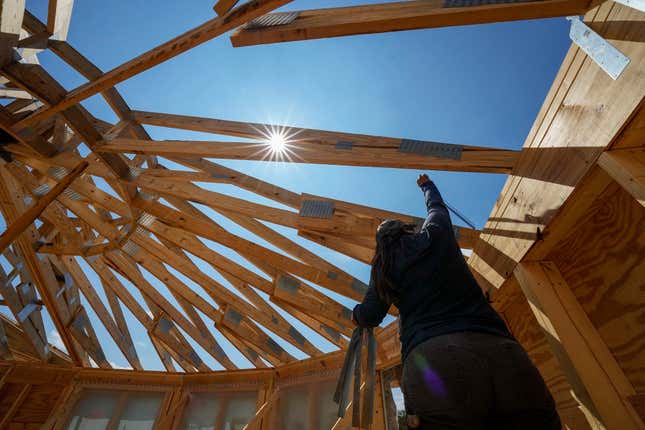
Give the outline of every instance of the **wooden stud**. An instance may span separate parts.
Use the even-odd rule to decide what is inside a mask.
[[[62,41],[66,40],[71,20],[72,11],[74,0],[49,0],[47,23],[47,30],[49,34],[51,34],[53,39]]]
[[[3,417],[0,421],[0,430],[4,430],[10,424],[12,419],[18,410],[19,410],[32,388],[32,385],[26,383],[21,389],[17,397],[13,401],[5,413]]]
[[[645,206],[645,148],[638,148],[610,151],[604,152],[599,158],[598,163],[607,173],[627,191],[643,206]]]
[[[566,283],[555,264],[551,262],[543,262],[527,263],[523,262],[516,267],[515,274],[523,291],[527,297],[533,311],[543,327],[551,337],[560,343],[591,398],[595,407],[607,428],[642,429],[644,425],[626,397],[634,393],[616,362]]]

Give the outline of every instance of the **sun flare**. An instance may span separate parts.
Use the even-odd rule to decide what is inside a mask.
[[[283,153],[286,148],[287,138],[283,132],[271,132],[268,137],[268,143],[270,147],[272,152],[277,153]]]

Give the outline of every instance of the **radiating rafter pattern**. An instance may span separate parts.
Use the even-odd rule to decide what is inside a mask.
[[[105,73],[66,41],[74,0],[50,0],[46,23],[24,9],[24,3],[3,1],[2,20],[3,38],[0,45],[0,98],[13,100],[0,109],[0,209],[10,232],[3,243],[0,294],[16,322],[0,324],[0,356],[4,359],[25,359],[106,368],[113,367],[114,357],[107,357],[94,325],[101,324],[129,366],[140,371],[145,367],[128,319],[130,313],[145,330],[151,345],[167,371],[203,372],[212,370],[212,362],[226,370],[238,369],[233,350],[255,367],[281,366],[304,357],[323,357],[323,348],[311,338],[312,332],[339,350],[346,347],[352,331],[350,304],[362,298],[368,286],[339,264],[327,260],[316,251],[319,245],[366,264],[373,256],[375,228],[385,219],[394,218],[421,225],[423,218],[287,189],[217,163],[212,158],[511,174],[521,156],[520,151],[433,141],[376,136],[132,110],[114,85],[234,28],[233,43],[237,45],[370,33],[378,23],[381,32],[576,14],[586,11],[588,0],[550,0],[452,7],[441,2],[407,2],[293,13],[293,22],[276,24],[272,11],[290,2],[285,0],[218,1],[213,7],[219,16]],[[37,53],[47,48],[89,81],[68,93],[37,61]],[[214,134],[213,141],[155,141],[143,126],[156,126]],[[96,118],[79,103],[99,92],[119,119],[113,124]],[[481,231],[455,225],[454,232],[462,249],[473,250]],[[285,140],[283,152],[276,152],[269,143],[277,133]],[[18,348],[7,340],[21,329],[26,344]],[[53,321],[55,332],[45,332],[44,315]],[[82,143],[90,152],[84,157],[78,149]],[[245,235],[231,231],[226,225],[235,225]],[[219,191],[231,187],[244,193]],[[229,137],[243,138],[243,142],[230,142]],[[60,335],[60,348],[51,346]],[[19,217],[29,208],[29,217]]]

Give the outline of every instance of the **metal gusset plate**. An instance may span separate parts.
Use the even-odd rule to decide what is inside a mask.
[[[410,139],[402,139],[399,148],[399,152],[413,154],[429,156],[457,160],[461,159],[461,155],[463,148],[461,145],[448,144],[436,142],[414,140]]]
[[[254,19],[245,25],[244,29],[256,29],[268,27],[284,25],[292,23],[299,15],[299,12],[283,12],[267,14]]]
[[[631,60],[616,48],[586,25],[576,16],[566,18],[571,22],[570,35],[571,40],[575,43],[609,75],[615,80],[620,76]]]
[[[303,217],[314,218],[327,219],[331,218],[334,212],[334,202],[325,200],[304,199],[300,208],[299,215]]]

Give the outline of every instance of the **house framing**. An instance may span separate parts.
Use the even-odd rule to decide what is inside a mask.
[[[256,410],[242,426],[249,430],[286,428],[282,412],[294,386],[307,393],[306,428],[320,429],[321,385],[336,378],[351,331],[351,310],[321,291],[320,287],[360,301],[367,285],[264,223],[269,222],[296,230],[299,236],[363,262],[372,259],[375,226],[389,217],[417,223],[419,218],[320,196],[296,193],[219,164],[209,159],[267,160],[267,125],[132,110],[114,85],[230,31],[233,47],[362,34],[564,16],[583,15],[588,30],[616,48],[629,62],[614,80],[591,51],[573,43],[520,151],[306,129],[289,128],[298,139],[288,144],[292,162],[509,174],[484,230],[455,227],[460,247],[473,251],[467,260],[480,285],[538,367],[555,398],[563,423],[570,429],[644,429],[645,416],[645,14],[641,2],[573,0],[475,2],[424,0],[291,12],[272,12],[290,0],[218,0],[211,20],[111,70],[103,72],[66,41],[73,0],[50,0],[46,24],[25,9],[25,0],[2,0],[0,14],[0,97],[12,100],[0,109],[0,209],[8,227],[0,238],[0,250],[10,270],[0,270],[0,296],[13,318],[0,315],[0,429],[66,429],[78,401],[100,390],[120,393],[108,428],[117,428],[130,400],[142,393],[158,393],[160,407],[153,426],[158,429],[184,428],[187,411],[200,393],[213,392],[226,403],[238,392],[252,393]],[[396,323],[378,331],[377,390],[372,429],[394,429],[389,388],[397,385],[400,360]],[[38,63],[37,53],[47,48],[88,80],[68,92]],[[123,308],[142,324],[166,371],[143,370]],[[151,125],[236,137],[243,141],[154,141],[142,126]],[[113,369],[85,307],[92,309],[133,370]],[[281,204],[282,209],[201,188],[203,182],[230,184]],[[274,250],[226,230],[198,208],[196,203],[211,209],[280,250]],[[79,103],[100,93],[120,119],[115,125],[96,118]],[[277,306],[338,347],[337,352],[323,353],[278,311]],[[221,346],[224,338],[256,367],[241,371]],[[242,266],[206,244],[205,239],[235,251],[258,269]],[[43,322],[45,314],[52,321],[67,352],[54,347]],[[226,370],[213,371],[193,346],[197,344]],[[274,340],[277,336],[310,358],[298,360]],[[231,285],[225,285],[212,277],[191,256],[198,257]],[[351,428],[351,412],[332,425],[333,430]],[[165,285],[173,300],[157,291],[147,273]],[[187,168],[181,171],[164,166],[164,158]],[[220,413],[213,427],[219,428],[226,418]],[[89,269],[98,277],[100,285],[90,282]]]

